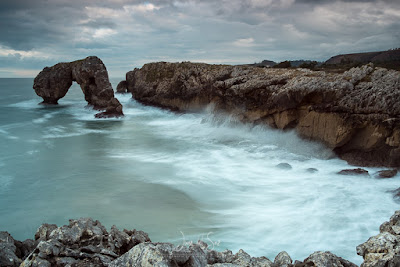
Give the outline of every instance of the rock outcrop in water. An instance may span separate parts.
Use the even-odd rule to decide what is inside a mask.
[[[180,63],[170,63],[160,62],[147,64],[126,74],[127,87],[135,99],[143,103],[179,111],[193,111],[200,110],[211,103],[218,110],[227,112],[246,122],[267,124],[275,128],[284,129],[295,128],[301,137],[323,142],[342,158],[355,165],[366,166],[400,166],[400,72],[375,67],[371,64],[349,70],[341,74],[330,73],[305,69],[271,69],[242,66],[213,65],[186,62]]]
[[[80,86],[89,105],[93,105],[94,109],[103,110],[103,112],[96,114],[96,117],[117,117],[123,115],[122,106],[118,100],[114,96],[114,92],[108,78],[108,73],[102,61],[97,57],[92,56],[84,59],[66,63],[59,63],[51,67],[45,67],[35,78],[33,87],[37,95],[43,98],[43,103],[48,104],[57,104],[59,99],[65,96],[71,86],[73,81],[77,82]]]
[[[276,256],[273,262],[265,257],[252,257],[241,249],[235,255],[229,249],[221,252],[210,249],[204,241],[177,246],[169,243],[153,243],[147,234],[141,231],[133,230],[118,230],[114,225],[109,232],[101,223],[90,218],[82,218],[78,220],[70,220],[68,225],[58,227],[53,224],[44,224],[39,227],[35,235],[35,240],[28,239],[22,242],[13,239],[9,233],[0,231],[0,266],[21,266],[25,267],[42,266],[82,266],[103,267],[136,266],[197,267],[209,266],[220,267],[306,267],[355,267],[358,266],[329,252],[316,251],[302,261],[293,261],[289,254],[283,251]],[[400,266],[400,211],[396,211],[389,222],[384,222],[380,227],[380,233],[357,247],[357,252],[364,260],[360,267],[394,267]]]

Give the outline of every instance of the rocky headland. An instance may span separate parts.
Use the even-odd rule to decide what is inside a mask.
[[[325,67],[333,66],[340,67],[359,64],[366,64],[371,62],[378,66],[393,69],[400,70],[400,48],[396,48],[398,49],[393,49],[385,51],[374,52],[358,53],[347,54],[337,55],[332,57],[325,62]]]
[[[112,267],[127,266],[148,267],[152,266],[179,267],[201,267],[205,266],[224,267],[304,267],[308,266],[323,267],[355,267],[358,266],[330,252],[316,251],[302,261],[297,260],[293,261],[287,252],[283,251],[278,254],[273,261],[265,257],[252,257],[241,249],[235,255],[230,249],[221,252],[210,249],[206,243],[200,240],[196,243],[177,245],[169,243],[162,243],[152,242],[146,232],[134,230],[119,230],[113,225],[109,232],[99,221],[88,218],[82,218],[77,220],[70,220],[68,225],[59,227],[54,224],[44,224],[39,227],[33,239],[29,239],[22,242],[16,240],[7,232],[0,232],[0,266],[21,266],[25,267],[42,266],[64,266],[79,267],[84,266],[99,267],[108,266]],[[370,238],[356,248],[357,254],[363,257],[364,261],[360,267],[391,267],[400,266],[400,211],[396,211],[389,221],[381,225],[379,234]]]
[[[121,84],[121,91],[127,90],[137,100],[145,104],[157,106],[177,111],[199,111],[210,105],[218,111],[232,114],[242,121],[248,123],[266,124],[272,127],[284,130],[295,129],[299,135],[305,138],[322,142],[334,151],[337,155],[351,164],[361,166],[381,166],[400,167],[400,72],[376,67],[372,64],[354,68],[340,74],[306,69],[279,69],[244,66],[213,65],[187,62],[177,63],[158,62],[144,65],[141,69],[135,69],[126,74],[126,82]]]
[[[37,95],[43,98],[43,104],[57,104],[59,99],[65,96],[71,86],[73,81],[77,82],[80,86],[84,94],[85,99],[94,109],[103,111],[95,115],[98,117],[114,117],[123,116],[122,106],[119,101],[115,98],[113,89],[109,81],[107,69],[103,63],[98,57],[91,56],[84,59],[66,63],[59,63],[51,67],[46,67],[35,77],[33,87]]]

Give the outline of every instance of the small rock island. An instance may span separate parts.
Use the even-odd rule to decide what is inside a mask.
[[[107,70],[100,58],[91,56],[84,59],[66,63],[59,63],[51,67],[46,67],[35,77],[33,87],[37,95],[43,98],[43,104],[57,104],[59,99],[65,96],[71,86],[73,81],[77,82],[80,86],[84,94],[85,100],[95,109],[103,111],[95,115],[97,118],[114,117],[123,116],[122,106],[118,100],[114,96],[114,92],[109,79]]]

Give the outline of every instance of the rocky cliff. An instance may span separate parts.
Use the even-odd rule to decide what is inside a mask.
[[[355,267],[358,266],[329,252],[316,251],[302,261],[293,261],[286,251],[280,252],[273,261],[265,257],[252,257],[241,249],[235,255],[229,249],[221,252],[210,249],[205,241],[180,245],[174,245],[170,243],[153,243],[145,232],[135,230],[118,230],[114,225],[109,232],[101,223],[90,218],[82,218],[78,220],[70,220],[68,225],[59,227],[53,224],[44,224],[39,227],[33,239],[29,239],[22,242],[15,240],[8,232],[0,232],[0,266],[7,266],[11,267],[18,266],[28,267],[39,266],[67,266],[78,267],[82,266],[101,267],[107,266],[114,267],[125,266],[148,267],[152,266],[179,267],[203,267],[207,266],[222,267],[316,267]],[[400,266],[400,211],[396,211],[389,221],[384,223],[380,226],[380,233],[357,247],[357,253],[365,259],[360,267],[391,267]]]
[[[375,52],[357,53],[349,54],[345,54],[334,56],[327,60],[324,64],[340,64],[357,63],[361,63],[365,64],[370,62],[375,63],[386,63],[391,62],[395,63],[400,64],[400,49],[394,49],[392,50]]]
[[[122,106],[118,100],[114,96],[114,92],[108,78],[108,73],[104,64],[99,58],[92,56],[84,59],[66,63],[59,63],[51,67],[45,67],[35,78],[33,87],[37,95],[43,98],[43,103],[48,104],[57,104],[58,100],[66,95],[73,81],[77,82],[81,87],[86,101],[96,109],[104,111],[95,115],[98,117],[114,117],[123,115]]]
[[[197,111],[211,104],[218,110],[231,113],[244,122],[267,124],[278,129],[296,129],[299,135],[305,138],[323,142],[342,158],[355,165],[400,167],[400,72],[375,67],[371,64],[349,70],[341,74],[330,73],[305,69],[268,69],[245,66],[212,65],[186,62],[180,63],[159,62],[147,64],[126,74],[126,86],[135,99],[143,103],[179,111]]]

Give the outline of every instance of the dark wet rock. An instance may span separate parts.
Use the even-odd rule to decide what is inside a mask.
[[[16,253],[17,249],[14,243],[14,240],[11,235],[7,232],[0,232],[0,266],[4,266],[8,267],[19,266],[22,262],[20,258],[17,257]]]
[[[56,225],[44,224],[40,226],[35,235],[35,239],[39,242],[36,247],[24,261],[24,266],[37,266],[37,264],[47,264],[61,266],[68,263],[77,266],[107,266],[114,260],[131,249],[134,246],[142,242],[149,242],[151,241],[146,233],[134,230],[128,231],[129,230],[119,231],[114,225],[108,233],[106,229],[99,221],[89,218],[82,218],[78,220],[70,220],[68,225],[57,227]]]
[[[357,169],[346,169],[342,170],[337,174],[344,175],[364,175],[369,176],[369,174],[367,170],[359,168],[355,168]]]
[[[37,95],[43,98],[43,104],[57,104],[59,99],[65,96],[73,81],[76,81],[80,86],[84,94],[85,99],[94,109],[101,110],[101,113],[96,114],[96,117],[117,117],[123,115],[122,106],[118,100],[114,96],[114,92],[108,78],[108,73],[104,64],[99,58],[92,56],[84,59],[66,63],[59,63],[51,67],[45,67],[36,77],[34,81],[33,87]]]
[[[220,252],[213,250],[206,250],[207,259],[207,263],[209,264],[226,263],[232,263],[232,262],[234,258],[232,251],[228,250],[222,251],[224,252]]]
[[[388,222],[384,222],[380,227],[380,233],[377,235],[369,238],[365,243],[361,244],[356,248],[357,254],[363,257],[364,261],[361,267],[384,266],[400,266],[400,211],[396,211],[394,215],[392,216]]]
[[[208,105],[213,105],[217,111],[227,112],[244,122],[264,124],[280,129],[296,129],[299,135],[305,138],[319,141],[325,144],[343,159],[354,165],[365,166],[386,166],[395,167],[400,166],[400,104],[400,72],[375,67],[371,64],[351,69],[341,74],[303,69],[289,69],[259,68],[247,66],[207,65],[209,64],[187,62],[177,63],[158,62],[146,64],[140,69],[135,69],[126,74],[127,87],[135,99],[143,103],[179,111],[195,111],[203,109]]]
[[[318,267],[356,267],[358,266],[342,258],[337,256],[329,251],[325,252],[318,251],[313,253],[310,256],[305,259],[303,263],[297,263],[293,265],[296,267],[309,267],[313,266]]]
[[[280,163],[275,166],[278,168],[284,170],[291,170],[292,168],[292,166],[290,164],[286,163]]]
[[[286,267],[291,266],[292,262],[292,260],[288,253],[286,251],[282,251],[275,257],[274,262],[274,267]]]
[[[179,246],[175,247],[173,244],[167,243],[141,243],[130,250],[121,257],[112,262],[109,266],[111,267],[128,266],[206,266],[207,262],[206,255],[199,245],[195,244],[188,247]]]
[[[50,233],[57,228],[57,225],[53,224],[49,224],[45,223],[46,224],[42,224],[38,229],[35,234],[35,240],[40,240],[38,241],[44,240],[48,240],[49,238]]]
[[[22,242],[17,240],[14,240],[14,243],[16,247],[16,256],[21,259],[24,260],[34,249],[37,246],[38,242],[31,239],[28,239]]]
[[[118,93],[127,93],[128,91],[127,84],[125,80],[120,82],[119,83],[117,86],[116,91]]]
[[[396,201],[400,202],[400,187],[394,190],[388,191],[389,192],[393,193],[393,197]]]
[[[314,173],[318,172],[318,169],[314,168],[308,168],[305,170],[309,173]]]
[[[383,170],[378,172],[377,177],[380,178],[392,178],[397,175],[398,171],[396,169],[392,169],[390,170]]]
[[[78,220],[70,220],[69,224],[61,227],[45,224],[39,227],[35,236],[37,241],[29,240],[22,242],[14,240],[8,232],[0,232],[0,266],[68,266],[79,267],[87,266],[98,267],[109,266],[113,267],[126,266],[176,266],[195,267],[200,266],[229,267],[286,267],[290,266],[301,267],[355,267],[356,265],[329,252],[318,251],[313,253],[302,262],[297,260],[293,264],[291,258],[287,252],[283,251],[278,254],[272,263],[267,257],[252,257],[241,249],[235,255],[229,249],[221,252],[210,249],[205,242],[192,243],[188,246],[175,245],[168,243],[152,243],[147,234],[141,231],[118,230],[114,225],[108,233],[101,223],[90,218],[82,218]],[[396,211],[389,221],[382,224],[380,228],[380,233],[357,247],[357,253],[365,259],[361,267],[383,266],[382,267],[400,266],[400,211]],[[17,253],[28,254],[17,251],[22,251],[21,247],[31,251],[23,261]]]
[[[264,257],[251,257],[249,254],[242,250],[239,250],[233,257],[233,259],[232,264],[236,264],[238,266],[254,266],[267,267],[271,267],[274,265],[273,264],[268,258]]]

